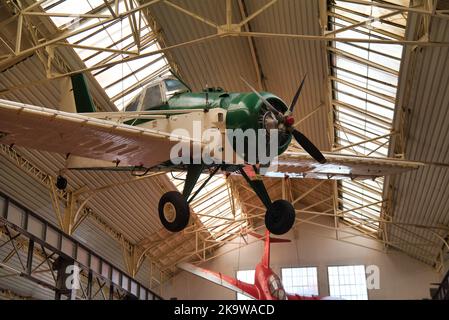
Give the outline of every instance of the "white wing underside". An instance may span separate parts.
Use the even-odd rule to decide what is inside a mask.
[[[320,164],[313,159],[305,152],[286,152],[277,159],[273,161],[271,165],[267,170],[264,176],[273,177],[285,177],[286,174],[291,178],[333,179],[371,179],[382,176],[397,174],[419,168],[423,163],[406,161],[398,159],[365,157],[330,153],[322,152],[328,161],[324,164]]]
[[[168,133],[155,130],[122,124],[115,122],[93,118],[86,115],[71,113],[4,100],[0,100],[0,143],[9,145],[13,144],[25,147],[72,155],[118,163],[122,165],[151,167],[170,159],[170,149],[180,141],[189,144],[194,143],[190,138],[175,136]]]

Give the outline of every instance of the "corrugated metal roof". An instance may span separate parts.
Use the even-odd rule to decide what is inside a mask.
[[[410,99],[403,106],[407,111],[407,134],[405,150],[405,159],[430,162],[449,163],[449,63],[449,47],[417,48],[415,53],[416,57],[415,68],[408,71],[414,73],[411,82]],[[393,220],[409,223],[447,227],[449,223],[449,169],[444,166],[430,165],[416,171],[403,174],[396,180],[396,186],[394,213]],[[414,243],[421,241],[422,245],[414,245],[403,243],[397,246],[413,256],[429,264],[434,264],[444,244],[435,234],[447,239],[448,231],[436,230],[431,231],[421,228],[403,228],[392,225],[388,229],[388,234],[390,241],[396,241]],[[430,39],[434,41],[449,41],[449,20],[432,17]],[[414,23],[419,19],[413,14]],[[404,74],[403,81],[407,78]]]

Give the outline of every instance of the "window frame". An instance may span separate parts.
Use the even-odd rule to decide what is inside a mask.
[[[283,286],[286,291],[286,293],[290,294],[294,294],[293,292],[289,292],[286,288],[286,286],[283,281],[284,281],[284,278],[282,272],[283,269],[292,269],[311,268],[315,268],[316,270],[316,275],[317,291],[317,295],[315,296],[319,296],[320,294],[320,290],[319,271],[319,267],[316,265],[305,265],[307,266],[281,267],[280,270],[280,276],[282,283]]]
[[[144,95],[142,90],[136,96],[131,99],[129,103],[125,106],[124,105],[123,111],[126,112],[136,112],[141,111],[142,105],[142,99]],[[128,108],[132,103],[136,102],[137,99],[137,106],[135,110],[128,110]]]
[[[187,92],[189,92],[189,89],[183,82],[178,79],[170,77],[167,77],[162,80],[162,88],[164,95],[165,100],[167,101],[172,97],[179,94]],[[180,83],[185,89],[183,90],[176,89],[174,90],[169,90],[167,86],[166,81],[176,81]]]
[[[160,81],[155,83],[153,83],[147,86],[142,90],[142,94],[140,106],[140,110],[138,111],[150,111],[159,106],[166,104],[165,93],[163,89],[163,85],[162,84],[163,80]],[[160,104],[158,105],[153,106],[148,109],[144,109],[144,104],[146,97],[148,93],[148,90],[156,88],[157,86],[160,98]]]
[[[362,263],[360,264],[356,264],[342,265],[344,264],[338,265],[328,265],[326,266],[327,270],[327,276],[328,292],[330,297],[331,295],[331,290],[330,288],[331,284],[330,285],[329,269],[331,267],[349,267],[362,266],[364,267],[365,281],[365,285],[367,297],[367,301],[370,300],[370,297],[366,279],[366,265]],[[365,301],[359,299],[354,301]],[[337,297],[340,298],[345,299],[342,297]]]

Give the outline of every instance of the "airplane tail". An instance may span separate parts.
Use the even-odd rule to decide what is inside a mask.
[[[80,73],[74,75],[69,78],[68,77],[64,78],[60,81],[61,89],[61,98],[60,103],[61,107],[61,111],[71,112],[76,113],[81,113],[96,112],[96,109],[89,91],[86,79],[84,74]]]
[[[268,268],[270,264],[270,243],[284,243],[291,242],[291,240],[278,238],[270,237],[270,233],[267,229],[264,236],[253,232],[249,232],[247,233],[261,240],[265,241],[264,249],[264,253],[262,259],[262,265]]]

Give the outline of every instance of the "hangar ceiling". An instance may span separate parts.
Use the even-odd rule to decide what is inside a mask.
[[[122,107],[146,84],[173,69],[195,90],[218,85],[230,91],[247,91],[240,75],[261,90],[271,91],[289,103],[302,77],[307,74],[307,80],[294,115],[300,122],[298,127],[322,150],[368,155],[387,156],[432,163],[424,168],[395,177],[363,183],[355,182],[316,181],[309,179],[266,179],[272,197],[295,200],[299,224],[327,213],[338,238],[345,239],[347,226],[362,232],[360,236],[376,239],[387,247],[397,248],[439,269],[445,257],[448,236],[447,169],[448,158],[446,142],[448,136],[444,124],[449,123],[447,111],[448,93],[448,17],[437,1],[294,1],[290,0],[138,1],[89,1],[72,12],[74,1],[1,1],[0,44],[0,98],[48,107],[57,107],[60,100],[58,78],[80,71],[87,73],[95,104],[99,110],[112,111]],[[216,184],[217,195],[229,194],[219,201],[227,202],[225,220],[238,210],[243,224],[231,222],[217,237],[204,225],[208,214],[203,212],[199,202],[195,225],[181,234],[173,235],[163,230],[157,216],[157,203],[163,190],[174,189],[177,183],[172,177],[161,175],[127,183],[134,178],[125,173],[69,172],[69,189],[75,192],[86,186],[90,190],[116,185],[97,193],[86,201],[92,212],[72,233],[130,272],[136,271],[138,277],[150,279],[150,286],[171,277],[176,272],[175,263],[186,260],[202,261],[213,258],[214,249],[240,236],[246,225],[259,229],[264,209],[239,177],[221,178]],[[4,146],[1,159],[2,190],[53,222],[58,222],[46,186],[35,179],[35,171],[26,169],[16,156],[54,178],[63,166],[64,156],[14,147],[14,153]],[[138,267],[123,263],[134,250],[151,262]],[[80,203],[88,197],[87,193],[80,198]],[[228,202],[232,193],[236,201]]]

